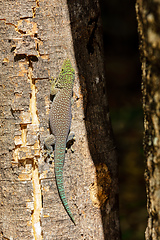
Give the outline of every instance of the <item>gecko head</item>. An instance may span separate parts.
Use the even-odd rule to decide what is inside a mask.
[[[68,59],[66,59],[63,63],[59,76],[58,81],[57,83],[58,87],[63,88],[71,88],[73,87],[73,83],[75,78],[75,71],[71,64],[70,60]]]

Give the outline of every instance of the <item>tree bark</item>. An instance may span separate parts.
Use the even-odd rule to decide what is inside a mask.
[[[146,168],[145,175],[147,195],[148,223],[145,234],[145,238],[155,240],[160,238],[160,166],[160,100],[160,74],[159,70],[160,54],[160,34],[159,30],[160,18],[160,13],[159,4],[157,1],[137,0],[136,8],[138,23],[138,30],[140,38],[140,48],[142,67],[142,86],[143,98],[144,120],[144,150],[146,161]]]
[[[106,79],[104,71],[103,47],[99,4],[97,0],[80,1],[58,1],[54,0],[42,1],[25,1],[21,0],[15,1],[1,1],[0,10],[1,27],[0,36],[1,42],[0,46],[1,60],[1,112],[0,161],[1,173],[0,177],[1,185],[1,205],[0,209],[1,219],[0,227],[2,239],[34,239],[38,240],[67,239],[120,239],[118,208],[118,190],[117,155],[110,122],[106,90]],[[72,64],[76,71],[76,77],[73,91],[72,120],[71,131],[75,131],[76,141],[74,145],[74,154],[69,149],[65,156],[64,173],[64,182],[66,197],[77,225],[73,225],[65,211],[58,195],[54,175],[54,161],[46,162],[43,155],[44,145],[44,140],[49,133],[50,84],[48,80],[52,77],[57,77],[65,58],[70,58]]]

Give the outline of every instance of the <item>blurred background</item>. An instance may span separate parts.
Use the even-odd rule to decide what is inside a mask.
[[[139,42],[137,30],[137,23],[135,9],[135,0],[101,0],[101,8],[103,25],[105,60],[105,65],[107,81],[108,96],[112,125],[117,145],[119,156],[119,167],[120,189],[120,221],[123,240],[140,240],[144,239],[144,234],[147,223],[146,196],[145,190],[144,173],[145,168],[143,150],[142,146],[143,140],[143,116],[142,105],[141,82],[141,68],[139,52]]]

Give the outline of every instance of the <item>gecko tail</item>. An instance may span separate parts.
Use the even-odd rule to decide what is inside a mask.
[[[63,183],[63,175],[56,172],[56,171],[55,169],[56,182],[59,195],[63,205],[67,213],[71,220],[74,224],[75,226],[76,224],[74,218],[69,207],[66,199],[65,194]]]

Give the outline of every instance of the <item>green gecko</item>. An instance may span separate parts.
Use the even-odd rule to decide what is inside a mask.
[[[51,95],[55,95],[51,107],[49,117],[50,128],[52,133],[45,141],[45,145],[48,150],[50,157],[53,150],[51,145],[55,144],[54,160],[54,168],[57,187],[59,194],[61,200],[67,213],[74,224],[76,225],[72,214],[69,207],[66,199],[65,194],[63,183],[63,167],[65,158],[66,144],[70,129],[71,121],[71,102],[73,87],[75,76],[75,71],[72,67],[70,60],[66,59],[63,64],[58,78],[51,83]]]

